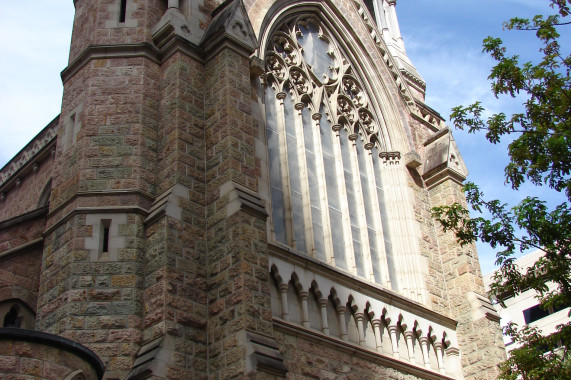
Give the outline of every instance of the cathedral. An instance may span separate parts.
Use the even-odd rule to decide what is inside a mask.
[[[497,314],[486,295],[475,245],[460,245],[452,233],[444,232],[431,215],[431,207],[466,201],[461,186],[468,173],[451,132],[437,112],[424,103],[426,84],[406,54],[397,19],[395,0],[74,0],[75,14],[68,65],[61,73],[64,88],[61,113],[0,170],[0,379],[124,380],[168,379],[494,379],[505,353]]]

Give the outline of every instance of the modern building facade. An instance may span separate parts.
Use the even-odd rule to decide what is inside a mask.
[[[557,326],[568,323],[570,319],[569,316],[569,307],[557,310],[551,309],[545,310],[540,307],[538,298],[538,293],[534,290],[528,290],[518,295],[508,298],[505,302],[505,308],[495,301],[494,306],[501,318],[500,323],[502,327],[506,326],[511,322],[516,323],[520,328],[526,325],[534,326],[540,329],[541,333],[545,336],[549,335],[557,331]],[[545,254],[540,249],[518,258],[515,262],[521,273],[524,273],[538,261]],[[504,335],[504,342],[508,356],[512,350],[520,347],[520,344],[512,341],[511,337]],[[486,291],[489,291],[490,284],[492,283],[495,272],[484,275],[484,280]],[[547,284],[550,291],[556,290],[553,284]]]
[[[440,115],[424,103],[426,85],[406,55],[393,0],[299,1],[243,0],[74,0],[76,12],[68,67],[61,73],[64,89],[61,113],[0,171],[0,317],[3,323],[0,360],[11,363],[4,372],[27,374],[30,358],[45,358],[35,371],[45,378],[57,368],[63,379],[227,379],[231,378],[410,379],[493,379],[505,353],[497,316],[486,295],[475,246],[460,246],[452,234],[443,232],[431,216],[431,207],[465,201],[461,184],[468,173],[452,136]],[[58,346],[61,356],[44,351]],[[44,344],[51,338],[62,344]]]

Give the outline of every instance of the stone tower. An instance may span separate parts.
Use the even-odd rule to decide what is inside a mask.
[[[38,377],[59,373],[62,379],[396,378],[417,379],[494,378],[496,364],[505,357],[497,317],[485,294],[475,246],[461,247],[431,219],[430,207],[465,200],[460,186],[468,173],[449,130],[436,112],[424,104],[425,84],[407,56],[398,26],[394,0],[301,1],[105,0],[74,0],[75,19],[68,67],[61,74],[64,86],[61,114],[0,171],[0,315],[2,322],[0,360],[13,365],[3,372],[29,374],[29,356],[41,364]]]

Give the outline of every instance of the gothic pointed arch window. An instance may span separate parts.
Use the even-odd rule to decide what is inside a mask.
[[[263,77],[269,166],[272,238],[277,242],[358,276],[390,288],[394,274],[391,270],[392,252],[386,219],[385,202],[378,151],[386,151],[381,133],[382,123],[367,93],[361,76],[325,25],[317,16],[301,15],[287,20],[272,32],[264,53],[266,72]]]

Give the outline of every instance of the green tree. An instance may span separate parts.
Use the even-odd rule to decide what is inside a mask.
[[[489,37],[484,40],[483,51],[490,54],[496,62],[489,77],[494,96],[524,96],[523,112],[508,116],[502,112],[484,119],[485,110],[480,101],[466,107],[453,107],[451,119],[455,127],[473,133],[484,133],[489,143],[496,144],[508,136],[512,140],[508,148],[510,161],[505,170],[506,181],[516,190],[527,180],[538,186],[547,186],[563,194],[567,201],[551,208],[540,197],[528,197],[513,208],[498,200],[486,200],[476,184],[466,183],[465,188],[468,203],[478,216],[470,218],[469,211],[458,204],[434,208],[432,213],[445,230],[453,231],[462,244],[472,243],[479,239],[498,249],[496,264],[500,266],[491,288],[491,294],[502,304],[506,299],[529,289],[535,289],[539,295],[541,307],[545,309],[560,309],[571,305],[571,210],[568,205],[571,200],[571,96],[570,83],[571,55],[563,55],[558,28],[571,24],[569,19],[571,0],[547,0],[554,11],[550,16],[537,15],[532,19],[513,18],[504,24],[504,29],[516,30],[520,33],[534,33],[541,43],[541,59],[535,63],[521,63],[518,55],[509,56],[501,39]],[[506,331],[514,341],[522,344],[521,348],[512,352],[511,358],[500,366],[502,379],[571,379],[571,324],[560,325],[554,334],[544,337],[534,328],[509,325]],[[523,274],[515,264],[515,254],[531,248],[541,249],[545,255]],[[546,283],[555,284],[555,290],[550,291]]]

